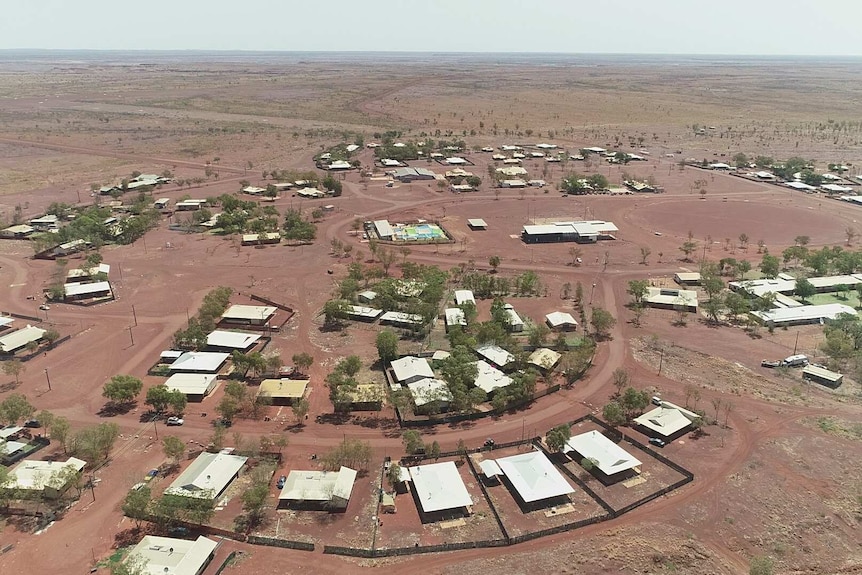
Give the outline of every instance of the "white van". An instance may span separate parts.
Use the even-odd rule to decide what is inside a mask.
[[[793,355],[786,358],[781,362],[783,366],[792,367],[798,367],[807,365],[809,363],[807,356],[799,354],[800,355]]]

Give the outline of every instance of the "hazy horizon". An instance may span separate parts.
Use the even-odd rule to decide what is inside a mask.
[[[598,2],[569,5],[526,2],[522,0],[439,0],[423,3],[406,0],[368,1],[332,0],[327,3],[297,3],[274,0],[246,0],[241,4],[219,0],[154,0],[133,9],[123,9],[113,0],[40,0],[6,0],[0,24],[0,50],[40,50],[367,53],[546,54],[730,56],[862,56],[862,38],[857,29],[862,19],[862,2],[847,0],[726,0],[720,8],[693,7],[689,0],[622,1],[609,7]]]

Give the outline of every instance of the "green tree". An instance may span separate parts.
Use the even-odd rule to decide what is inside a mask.
[[[614,428],[625,424],[627,420],[624,409],[622,407],[617,401],[612,401],[603,407],[603,417],[610,426]]]
[[[775,256],[765,253],[762,258],[761,262],[759,266],[761,273],[767,278],[775,278],[778,276],[780,269],[780,260]]]
[[[773,575],[774,571],[774,562],[770,557],[764,556],[756,556],[750,560],[749,575]]]
[[[102,395],[112,403],[119,405],[127,405],[132,403],[140,392],[143,386],[142,380],[129,375],[115,375],[104,386]]]
[[[491,266],[493,274],[494,273],[496,273],[499,266],[501,262],[501,258],[497,255],[494,255],[489,258],[489,265]]]
[[[425,446],[420,433],[415,430],[407,430],[402,435],[402,443],[404,444],[405,450],[408,454],[416,454],[424,451]]]
[[[618,368],[614,370],[612,375],[613,385],[616,390],[616,395],[620,395],[625,387],[629,384],[630,378],[629,374],[624,368]]]
[[[347,319],[350,303],[344,300],[330,300],[325,303],[321,313],[324,317],[324,325],[327,327],[341,327],[343,320]]]
[[[55,416],[48,427],[51,439],[60,443],[64,450],[64,454],[68,452],[68,443],[71,427],[67,419],[60,416]]]
[[[394,489],[401,483],[401,467],[398,462],[392,461],[386,471],[386,477],[388,482],[390,486]]]
[[[135,489],[130,490],[125,497],[122,506],[122,511],[124,515],[134,520],[138,528],[142,521],[146,520],[148,516],[148,510],[151,503],[152,496],[150,488],[145,485]]]
[[[567,424],[562,424],[553,428],[546,433],[545,442],[550,450],[553,452],[561,451],[571,436],[571,427]]]
[[[644,297],[648,294],[649,284],[648,280],[632,280],[628,282],[628,287],[626,291],[632,298],[632,303],[639,306],[643,301]]]
[[[233,418],[241,411],[241,404],[236,398],[229,395],[225,395],[218,404],[215,409],[218,414],[227,422],[232,422]]]
[[[337,365],[336,369],[349,377],[353,377],[358,374],[362,367],[362,362],[360,357],[356,355],[350,355],[340,361]]]
[[[243,506],[243,510],[246,514],[245,528],[246,532],[249,532],[255,527],[260,524],[264,516],[265,511],[269,495],[269,485],[264,481],[259,479],[253,481],[250,487],[246,488],[240,497]]]
[[[147,391],[145,400],[145,404],[150,405],[155,412],[160,413],[164,412],[170,403],[171,391],[165,384],[150,387]]]
[[[596,336],[602,339],[608,337],[610,331],[616,324],[616,320],[610,312],[600,307],[595,307],[592,311],[590,322]]]
[[[2,367],[3,373],[7,375],[14,376],[16,384],[20,383],[19,378],[20,375],[25,369],[24,363],[16,359],[5,361],[2,363]]]
[[[794,293],[801,298],[803,302],[807,303],[807,299],[817,293],[815,286],[806,278],[798,278],[795,283]]]
[[[683,252],[685,257],[683,261],[690,262],[692,253],[697,250],[698,246],[697,242],[692,239],[688,239],[678,248]]]
[[[625,390],[619,400],[619,404],[622,408],[626,417],[627,421],[631,420],[642,412],[649,404],[649,397],[646,391],[636,389],[628,386]]]
[[[13,394],[4,399],[0,404],[0,423],[9,424],[15,424],[24,419],[30,418],[35,411],[35,407],[31,404],[23,394]]]
[[[293,403],[291,407],[293,413],[298,425],[303,425],[304,420],[308,413],[310,408],[309,400],[305,398],[301,398]]]
[[[377,334],[376,341],[376,345],[379,358],[383,367],[384,367],[390,362],[398,358],[398,336],[392,331],[388,329],[384,329]]]
[[[167,436],[162,439],[162,446],[164,454],[171,459],[172,465],[176,466],[186,450],[185,444],[182,440],[175,436]]]

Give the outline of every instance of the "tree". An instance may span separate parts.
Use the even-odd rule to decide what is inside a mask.
[[[402,442],[404,445],[406,452],[411,455],[423,452],[425,448],[425,446],[420,433],[415,430],[407,430],[402,435]]]
[[[360,357],[356,355],[351,355],[338,362],[336,369],[349,377],[354,377],[362,369],[362,362]]]
[[[630,378],[629,374],[624,368],[618,368],[614,370],[612,376],[613,380],[613,384],[616,389],[616,394],[619,396],[624,388],[629,384]]]
[[[426,447],[426,451],[429,457],[436,459],[440,458],[441,448],[438,442],[435,439],[430,445]]]
[[[774,571],[774,562],[769,556],[758,556],[751,559],[749,570],[749,575],[773,575]]]
[[[401,467],[398,462],[392,461],[389,466],[386,472],[386,477],[389,484],[394,490],[401,482]]]
[[[175,436],[167,436],[162,439],[162,446],[164,454],[172,460],[172,463],[175,467],[185,452],[186,446],[182,440]]]
[[[501,259],[499,255],[494,255],[489,258],[489,265],[491,266],[493,274],[494,272],[495,274],[501,262]]]
[[[63,446],[64,454],[68,452],[68,440],[71,427],[67,419],[60,416],[58,416],[53,418],[49,426],[49,431],[51,439],[57,441]]]
[[[370,443],[361,441],[357,439],[346,438],[332,450],[322,457],[322,463],[325,470],[333,471],[337,470],[342,466],[346,466],[359,471],[367,471],[371,459],[372,451]]]
[[[533,347],[541,347],[546,344],[548,335],[550,334],[550,328],[544,323],[536,323],[530,330],[528,334],[528,344]]]
[[[684,261],[689,262],[691,261],[691,254],[696,250],[698,246],[697,242],[692,239],[687,239],[679,248],[684,254]]]
[[[795,287],[794,291],[796,295],[802,299],[802,301],[807,303],[807,299],[817,293],[815,286],[806,278],[798,278],[795,283]]]
[[[583,250],[580,248],[574,246],[569,248],[568,252],[572,259],[572,266],[579,266],[581,258],[583,254]]]
[[[269,495],[269,486],[267,481],[262,477],[258,477],[252,479],[252,484],[244,490],[240,498],[243,505],[243,511],[246,513],[245,524],[246,531],[248,532],[262,521],[267,502]]]
[[[13,360],[4,361],[2,365],[3,373],[7,375],[14,376],[16,384],[20,383],[19,376],[25,369],[24,363],[16,359],[11,359]]]
[[[20,394],[12,394],[0,403],[0,423],[11,424],[15,424],[21,420],[30,418],[35,411],[35,407],[30,403],[24,395]]]
[[[650,248],[645,246],[640,247],[641,260],[641,264],[643,265],[647,265],[647,262],[648,258],[651,254],[652,253]]]
[[[603,407],[603,417],[608,424],[612,427],[615,428],[626,423],[627,419],[624,411],[621,405],[616,401],[612,401]]]
[[[321,313],[324,317],[324,325],[327,327],[337,327],[341,325],[343,320],[347,318],[350,304],[344,300],[330,300],[325,303]]]
[[[632,297],[633,301],[632,303],[639,306],[643,301],[644,297],[648,294],[649,286],[649,282],[646,280],[632,280],[628,282],[628,286],[626,293]]]
[[[645,409],[649,402],[649,397],[646,391],[636,389],[632,387],[627,387],[619,400],[619,404],[623,410],[627,420],[631,420]]]
[[[571,427],[567,424],[563,424],[553,428],[546,433],[545,442],[550,450],[553,452],[561,451],[571,436]]]
[[[398,357],[398,336],[392,330],[384,329],[377,334],[376,341],[377,352],[383,367]]]
[[[313,363],[313,357],[305,351],[301,353],[295,354],[292,357],[292,362],[299,372],[305,374],[310,367]]]
[[[142,388],[143,384],[141,380],[129,375],[115,375],[104,386],[102,395],[112,403],[120,405],[126,405],[132,403],[140,392]]]
[[[762,274],[767,278],[776,278],[780,270],[780,260],[775,256],[765,253],[759,266]]]
[[[293,413],[297,421],[297,424],[301,426],[304,420],[308,413],[310,406],[308,399],[302,398],[297,401],[295,401],[291,407]]]
[[[239,401],[235,398],[229,395],[225,395],[216,407],[215,410],[226,422],[232,422],[233,418],[240,412],[241,406]]]
[[[103,423],[98,425],[80,430],[72,439],[72,443],[74,451],[91,464],[97,463],[107,459],[114,444],[119,435],[119,425],[112,423]]]
[[[600,338],[605,338],[609,335],[609,331],[616,325],[616,320],[610,312],[602,308],[596,307],[592,311],[590,322],[596,335]]]
[[[124,515],[136,521],[136,526],[140,527],[141,522],[147,519],[148,515],[148,511],[151,501],[151,491],[148,486],[144,485],[136,489],[130,490],[124,499],[122,506],[122,511]]]
[[[145,404],[150,405],[155,412],[160,413],[165,411],[170,403],[171,391],[166,385],[162,384],[149,388],[146,393]]]

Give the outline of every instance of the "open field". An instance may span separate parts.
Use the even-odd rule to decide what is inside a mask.
[[[115,183],[135,170],[200,182],[164,185],[153,196],[203,198],[238,192],[241,180],[266,187],[263,171],[313,168],[313,155],[340,141],[376,141],[374,133],[397,129],[403,138],[465,139],[469,148],[546,140],[571,150],[590,145],[649,151],[648,161],[619,165],[524,161],[529,177],[546,179],[548,187],[453,194],[425,181],[385,187],[385,179],[345,175],[343,196],[317,200],[281,195],[271,205],[280,212],[334,205],[317,223],[317,239],[309,245],[240,246],[237,237],[174,232],[167,217],[133,245],[103,247],[117,300],[87,308],[64,305],[36,308],[58,265],[34,258],[30,242],[0,239],[0,310],[36,316],[72,340],[27,362],[19,381],[0,375],[0,399],[22,392],[38,407],[68,418],[74,428],[105,421],[117,422],[122,432],[108,465],[95,472],[96,487],[38,537],[19,522],[7,521],[0,532],[0,571],[46,575],[62,564],[79,573],[113,552],[114,536],[132,525],[119,511],[127,490],[165,460],[155,433],[168,434],[161,423],[142,422],[143,402],[127,413],[102,418],[102,385],[116,373],[140,376],[146,389],[165,380],[145,373],[214,286],[232,286],[236,304],[255,294],[291,305],[297,312],[268,345],[283,357],[311,353],[309,418],[299,427],[289,407],[268,407],[268,420],[237,420],[232,429],[248,440],[282,434],[289,439],[278,475],[311,466],[310,454],[324,453],[347,437],[372,442],[372,471],[358,479],[346,514],[276,511],[274,486],[261,534],[360,548],[371,543],[380,466],[385,456],[400,457],[404,449],[391,405],[376,413],[334,418],[324,378],[339,360],[354,353],[372,365],[379,326],[351,323],[343,332],[324,329],[320,311],[354,260],[370,265],[371,246],[350,230],[354,220],[438,221],[454,236],[453,244],[410,246],[409,262],[489,271],[489,257],[500,256],[499,278],[534,270],[545,287],[537,297],[507,297],[521,316],[538,324],[549,311],[575,311],[561,296],[565,284],[581,284],[589,304],[609,309],[618,320],[585,379],[518,412],[421,431],[448,452],[462,440],[472,449],[491,436],[499,443],[543,434],[553,426],[600,410],[612,395],[614,369],[628,369],[634,385],[685,406],[687,385],[696,387],[710,423],[696,439],[686,436],[661,452],[694,473],[693,483],[612,521],[510,547],[384,560],[358,560],[266,547],[226,540],[218,551],[243,550],[243,557],[223,573],[402,573],[407,569],[466,575],[497,569],[510,573],[746,573],[752,556],[771,556],[779,573],[853,573],[862,568],[859,457],[862,390],[849,376],[835,392],[760,367],[760,361],[800,353],[822,358],[820,325],[748,334],[736,326],[712,326],[693,314],[685,327],[674,325],[675,312],[649,309],[639,327],[632,325],[626,288],[631,279],[664,280],[699,264],[683,261],[679,247],[690,231],[697,242],[696,260],[732,257],[759,264],[758,239],[776,256],[800,235],[809,235],[811,247],[843,246],[847,227],[861,231],[862,208],[820,196],[677,164],[682,157],[726,161],[734,154],[811,157],[822,172],[833,161],[862,166],[862,128],[857,114],[862,82],[858,65],[846,62],[687,61],[675,66],[663,60],[567,62],[509,58],[502,67],[481,57],[380,62],[365,54],[344,60],[286,57],[257,62],[157,58],[155,62],[13,61],[0,54],[0,219],[10,223],[17,205],[25,218],[39,216],[51,202],[90,204],[91,185]],[[477,505],[464,526],[451,529],[421,524],[410,494],[397,495],[398,513],[379,517],[376,546],[385,547],[497,538],[499,530],[468,466],[458,468]],[[578,246],[582,262],[577,266],[568,244],[525,245],[518,237],[524,223],[545,219],[603,219],[619,226],[618,239]],[[665,194],[560,196],[557,185],[571,171],[605,175],[614,186],[627,178],[654,178]],[[513,535],[589,516],[602,511],[580,491],[575,513],[553,517],[523,515],[504,485],[488,488]],[[208,443],[223,385],[201,403],[188,404],[184,427],[170,428],[191,448]],[[611,486],[607,498],[620,506],[677,479],[646,460],[647,483],[635,487]],[[213,523],[229,529],[239,511],[240,483]],[[487,178],[490,154],[467,151],[475,175]],[[333,238],[352,246],[352,257],[337,257],[330,246]],[[744,233],[752,239],[748,249],[724,244]],[[466,219],[485,218],[488,231],[470,231]],[[858,305],[852,291],[846,302],[824,294],[810,299]],[[372,149],[355,156],[366,169],[373,165]],[[713,418],[714,399],[734,407]],[[478,302],[479,319],[489,318],[489,301]],[[400,351],[418,350],[423,343],[402,341]],[[707,190],[704,200],[693,188],[701,179]],[[69,257],[68,268],[84,265],[79,255]],[[693,126],[717,128],[698,135]]]

